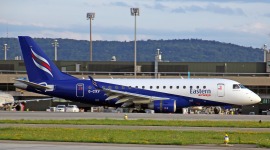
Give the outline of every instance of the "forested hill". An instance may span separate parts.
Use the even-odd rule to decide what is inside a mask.
[[[255,49],[250,47],[244,47],[232,44],[227,43],[223,43],[215,41],[211,41],[196,39],[180,39],[178,40],[157,40],[137,41],[137,60],[143,62],[154,61],[154,57],[156,53],[157,48],[161,49],[162,55],[162,59],[166,61],[175,62],[263,62],[263,51],[259,49]],[[117,61],[133,61],[134,57],[134,42],[132,41],[127,42],[111,41],[93,41],[93,61],[107,61],[111,60],[112,56],[116,56]],[[64,60],[87,61],[89,60],[89,41],[81,40],[62,39],[58,39],[59,44],[58,53],[58,60]],[[4,52],[2,49],[4,43],[8,43],[9,47],[8,54],[8,59],[13,59],[17,56],[21,56],[21,53],[18,40],[17,38],[0,38],[1,49],[0,54],[1,60],[5,59],[4,58]],[[33,40],[35,40],[50,58],[54,59],[54,48],[52,45],[54,39],[48,38],[37,38]]]

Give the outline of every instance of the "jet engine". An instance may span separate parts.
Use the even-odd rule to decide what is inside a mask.
[[[152,109],[157,113],[174,113],[176,110],[176,101],[174,100],[157,100],[153,102],[149,104],[148,103],[148,108],[151,109]]]

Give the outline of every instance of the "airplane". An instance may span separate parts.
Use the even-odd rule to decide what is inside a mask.
[[[14,85],[18,88],[32,92],[65,99],[78,102],[91,104],[98,106],[121,107],[136,108],[135,110],[151,109],[158,113],[172,113],[181,111],[184,108],[194,106],[217,106],[240,105],[249,105],[259,103],[262,99],[256,94],[238,82],[227,79],[94,79],[89,75],[89,79],[80,79],[60,71],[57,67],[31,37],[25,36],[19,36],[19,40],[29,80],[17,79]]]
[[[14,103],[14,97],[11,95],[6,93],[0,92],[0,107],[1,109],[8,105],[13,105]]]
[[[16,108],[16,110],[20,110],[23,104],[24,105],[28,102],[36,101],[51,100],[55,98],[47,98],[35,99],[19,100],[15,100],[13,96],[10,94],[2,92],[0,92],[0,109],[5,110],[9,109],[11,105],[12,108]]]

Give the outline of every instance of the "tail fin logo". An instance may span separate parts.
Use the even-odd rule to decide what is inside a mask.
[[[31,49],[32,59],[34,63],[37,67],[51,75],[53,77],[51,70],[51,69],[50,65],[46,59],[40,56],[33,51],[31,47]]]

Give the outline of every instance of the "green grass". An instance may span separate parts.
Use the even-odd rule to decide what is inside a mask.
[[[171,131],[135,130],[125,130],[103,129],[86,129],[64,128],[39,128],[17,127],[9,127],[7,128],[0,128],[0,140],[12,140],[47,141],[77,142],[111,143],[117,143],[140,144],[162,144],[179,145],[202,144],[223,144],[224,137],[225,133],[221,132],[187,131]],[[243,132],[227,132],[230,138],[230,144],[255,144],[259,147],[266,147],[270,148],[270,133]]]
[[[225,127],[246,128],[270,128],[270,122],[264,122],[260,123],[256,121],[205,121],[207,120],[201,121],[190,121],[172,120],[168,121],[164,120],[145,120],[141,119],[137,120],[122,120],[102,119],[81,119],[77,120],[0,120],[0,124],[8,123],[15,124],[65,124],[86,125],[118,125],[139,126],[173,126],[194,127]]]

